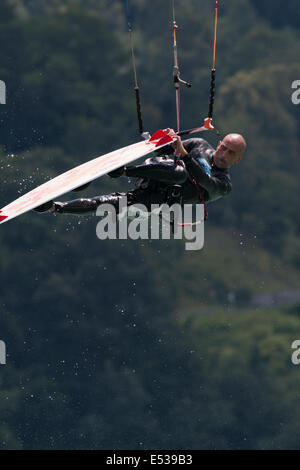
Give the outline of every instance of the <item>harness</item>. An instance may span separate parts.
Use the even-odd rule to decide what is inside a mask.
[[[199,186],[197,182],[193,177],[189,176],[190,180],[195,187],[198,194],[200,200],[204,207],[204,220],[205,222],[208,218],[207,204],[206,203],[202,192],[201,191]]]

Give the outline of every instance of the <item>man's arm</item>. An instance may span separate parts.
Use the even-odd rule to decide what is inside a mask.
[[[205,152],[206,148],[210,147],[206,141],[202,139],[196,139],[192,138],[182,142],[180,137],[176,135],[173,129],[167,129],[167,133],[176,138],[177,140],[172,145],[176,153],[183,161],[190,176],[194,178],[199,185],[207,191],[210,200],[212,200],[225,195],[231,191],[232,187],[229,175],[221,171],[213,176],[206,173],[200,164],[196,159],[196,155],[199,156]]]
[[[223,196],[231,191],[231,184],[230,179],[227,175],[220,172],[220,176],[210,176],[205,172],[198,161],[193,156],[200,156],[208,146],[207,142],[202,139],[189,139],[182,142],[181,138],[177,135],[173,129],[167,128],[165,131],[172,137],[176,139],[171,146],[173,147],[175,155],[179,157],[185,164],[186,169],[191,177],[195,179],[198,184],[207,191],[210,200]]]
[[[230,192],[232,188],[231,182],[229,176],[225,173],[220,171],[216,174],[212,176],[206,173],[203,169],[199,162],[194,158],[188,155],[182,158],[185,164],[186,168],[188,172],[196,181],[199,185],[207,191],[210,199],[214,199],[218,197],[224,196]]]

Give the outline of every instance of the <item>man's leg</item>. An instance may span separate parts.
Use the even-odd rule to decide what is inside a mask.
[[[119,210],[119,203],[120,199],[127,197],[127,205],[131,205],[135,203],[135,199],[132,192],[127,193],[114,193],[106,195],[93,197],[94,198],[81,198],[69,201],[63,202],[55,202],[51,201],[38,207],[34,210],[38,212],[44,212],[50,210],[51,212],[66,213],[81,215],[95,213],[100,204],[112,204],[115,208],[117,214]]]

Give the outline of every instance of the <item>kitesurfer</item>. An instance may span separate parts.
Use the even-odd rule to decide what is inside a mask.
[[[120,198],[127,197],[127,205],[144,204],[150,212],[152,204],[196,203],[201,202],[206,204],[230,193],[232,186],[228,168],[241,161],[246,147],[246,142],[242,135],[233,133],[227,135],[218,144],[216,151],[206,140],[199,138],[192,138],[184,141],[169,127],[165,132],[176,139],[168,148],[161,149],[166,155],[156,155],[148,159],[141,165],[122,167],[108,174],[113,178],[124,176],[138,178],[135,189],[122,193],[118,192],[90,198],[81,198],[65,202],[50,201],[34,209],[39,212],[52,211],[50,212],[83,214],[95,212],[100,204],[112,204],[118,213]],[[173,158],[169,155],[173,153]]]

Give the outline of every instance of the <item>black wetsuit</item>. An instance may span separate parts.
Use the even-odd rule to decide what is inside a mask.
[[[64,202],[55,202],[55,212],[82,214],[95,212],[100,204],[107,203],[112,204],[118,212],[120,198],[127,197],[127,205],[144,204],[150,212],[152,204],[161,204],[166,203],[170,205],[176,202],[183,203],[198,203],[200,197],[199,192],[200,188],[202,201],[209,202],[217,199],[231,192],[231,180],[227,169],[221,169],[215,166],[213,159],[214,149],[204,140],[197,137],[182,142],[189,155],[182,157],[176,162],[170,156],[174,151],[171,146],[160,150],[168,155],[161,156],[157,155],[146,160],[144,164],[126,168],[126,176],[138,178],[135,189],[122,193],[117,192],[106,195],[89,198],[82,198]]]

